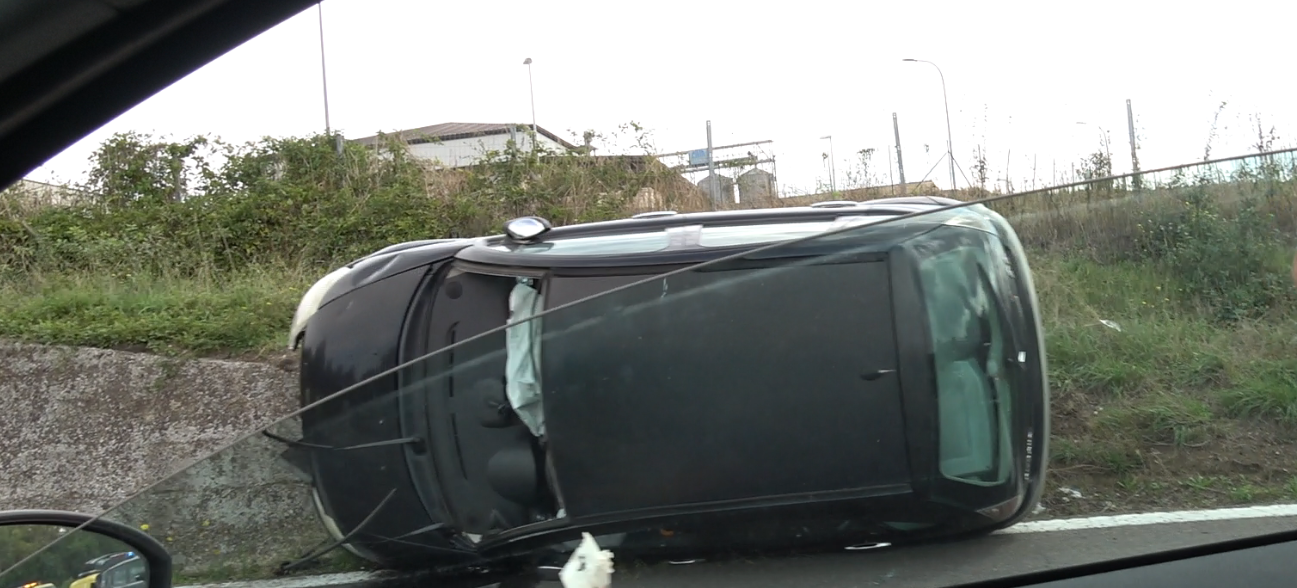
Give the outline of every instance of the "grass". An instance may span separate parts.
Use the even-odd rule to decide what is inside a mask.
[[[1038,253],[1031,258],[1047,335],[1054,408],[1053,473],[1045,502],[1050,515],[1137,510],[1156,507],[1181,508],[1297,499],[1297,479],[1288,469],[1297,457],[1297,357],[1290,352],[1297,335],[1297,308],[1280,308],[1266,315],[1223,324],[1186,294],[1174,275],[1147,262],[1102,263],[1055,253]],[[166,354],[254,357],[280,351],[297,300],[319,272],[283,269],[247,268],[222,278],[113,276],[67,273],[0,285],[0,336],[35,342],[146,350]],[[1077,489],[1083,498],[1074,498],[1062,488]]]
[[[1297,499],[1297,479],[1289,470],[1297,454],[1297,360],[1290,348],[1297,335],[1297,307],[1281,307],[1251,319],[1224,324],[1182,292],[1175,277],[1147,263],[1100,263],[1050,255],[1037,255],[1033,265],[1044,314],[1053,396],[1052,472],[1045,502],[1049,516],[1248,504]],[[1113,321],[1121,330],[1104,325],[1100,320]]]
[[[314,279],[309,273],[298,271],[253,268],[215,278],[68,273],[30,277],[24,281],[0,281],[0,337],[32,342],[144,351],[170,355],[258,355],[282,348],[290,320],[301,295]]]

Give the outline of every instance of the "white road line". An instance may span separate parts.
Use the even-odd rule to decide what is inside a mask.
[[[1161,524],[1186,523],[1263,518],[1297,517],[1297,504],[1274,505],[1206,510],[1145,513],[1066,519],[1041,520],[1022,523],[998,532],[1003,534],[1064,531]]]

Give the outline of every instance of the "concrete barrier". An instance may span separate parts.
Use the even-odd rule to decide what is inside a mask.
[[[145,528],[173,551],[179,574],[203,577],[258,577],[279,562],[295,558],[327,539],[313,510],[306,481],[277,457],[284,447],[256,435],[211,458],[195,463],[242,435],[269,424],[298,408],[295,370],[268,364],[217,360],[179,360],[138,353],[0,342],[0,431],[0,509],[49,508],[99,513],[167,476],[172,477],[105,516]],[[295,435],[293,422],[275,428],[280,434]]]

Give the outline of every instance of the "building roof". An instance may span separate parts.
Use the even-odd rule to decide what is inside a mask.
[[[405,130],[388,134],[410,144],[414,144],[438,141],[445,141],[518,132],[526,132],[532,125],[517,123],[442,123],[434,125]],[[537,133],[569,149],[576,149],[577,147],[542,127],[537,127]],[[378,141],[378,135],[350,140],[351,142],[366,145],[375,145]]]

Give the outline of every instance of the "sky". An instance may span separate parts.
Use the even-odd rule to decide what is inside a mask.
[[[973,177],[974,150],[985,152],[992,182],[1008,176],[1016,187],[1049,185],[1108,135],[1116,173],[1130,171],[1126,100],[1131,100],[1143,169],[1201,160],[1216,117],[1213,158],[1246,153],[1256,141],[1256,117],[1279,136],[1276,146],[1297,146],[1297,115],[1286,34],[1297,13],[1297,3],[1232,2],[1227,5],[1098,0],[1083,2],[701,2],[678,0],[632,3],[581,0],[448,2],[427,0],[325,0],[208,64],[107,124],[27,176],[53,182],[80,181],[95,147],[114,132],[135,131],[178,139],[202,133],[238,143],[266,136],[300,136],[324,130],[320,27],[322,17],[330,126],[351,138],[445,122],[530,123],[532,91],[538,125],[576,142],[586,128],[609,134],[631,120],[645,127],[658,153],[706,147],[706,122],[712,121],[714,145],[770,140],[782,189],[804,192],[828,181],[829,135],[839,188],[860,149],[875,148],[872,165],[881,183],[888,183],[889,153],[894,153],[893,112],[898,118],[907,181],[928,178],[947,188],[945,103],[960,186]],[[602,146],[602,153],[625,152],[631,142],[626,135]],[[526,58],[532,58],[530,91]]]

